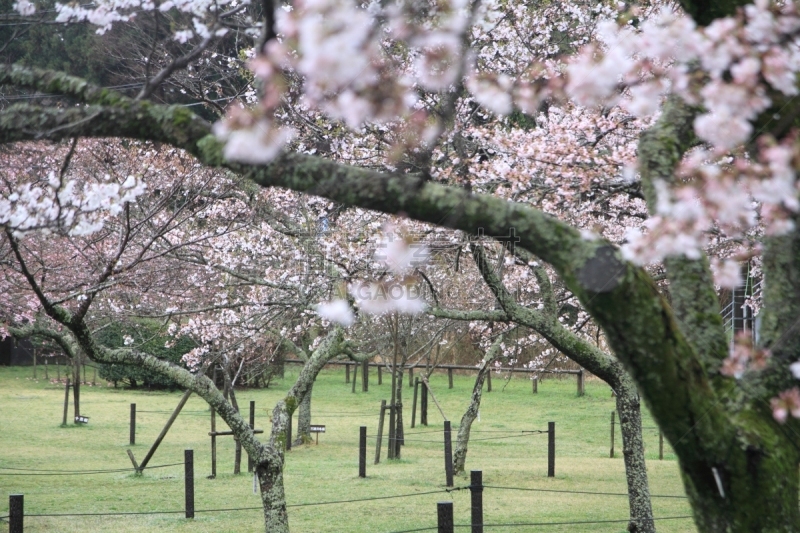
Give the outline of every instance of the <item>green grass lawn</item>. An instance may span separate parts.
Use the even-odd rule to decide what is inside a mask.
[[[182,465],[149,470],[139,477],[126,472],[85,475],[27,475],[35,472],[7,470],[11,468],[66,470],[128,469],[129,404],[137,403],[137,444],[131,449],[141,461],[180,398],[181,393],[135,391],[101,386],[81,388],[82,413],[91,417],[88,426],[61,428],[64,388],[40,378],[34,382],[31,368],[0,368],[0,517],[8,513],[8,493],[25,494],[26,532],[66,532],[113,531],[118,533],[151,532],[263,532],[263,518],[260,510],[199,513],[190,521],[181,514],[86,517],[34,517],[30,514],[164,511],[183,510],[184,490]],[[466,469],[483,470],[484,484],[500,487],[626,493],[620,436],[617,429],[617,458],[609,459],[609,424],[614,402],[608,386],[596,380],[587,381],[585,397],[576,398],[574,378],[540,382],[538,395],[532,395],[530,381],[520,377],[506,383],[494,375],[493,392],[484,394],[480,421],[475,421]],[[369,393],[353,393],[344,380],[344,369],[338,366],[320,374],[314,389],[312,422],[328,426],[317,445],[297,447],[287,454],[285,481],[288,505],[443,490],[445,482],[441,438],[442,418],[431,400],[429,408],[429,426],[410,429],[411,388],[405,388],[407,441],[400,460],[387,461],[385,447],[380,465],[373,465],[380,400],[390,398],[388,379],[380,387],[373,368]],[[218,477],[210,480],[209,407],[193,395],[152,459],[153,466],[183,462],[183,449],[194,449],[196,509],[259,507],[251,474],[233,475],[233,438],[218,438]],[[436,501],[453,501],[456,524],[469,524],[469,490],[402,498],[327,505],[289,507],[291,525],[294,532],[390,532],[436,526]],[[486,488],[484,492],[484,511],[486,524],[594,521],[625,519],[629,510],[626,497]],[[676,459],[667,446],[663,462],[658,460],[658,432],[645,430],[651,493],[666,495],[683,495]],[[454,389],[448,390],[446,374],[435,374],[430,382],[446,415],[456,425],[467,405],[474,377],[456,375]],[[274,403],[289,388],[299,369],[295,366],[268,390],[240,390],[236,396],[245,410],[250,400],[256,401],[256,426],[269,431],[269,414]],[[546,430],[548,421],[556,421],[556,478],[547,478],[547,438],[546,434],[494,440],[476,440],[497,435],[489,430]],[[484,531],[531,532],[566,531],[625,532],[625,522],[555,526],[487,527]],[[685,499],[653,498],[655,517],[687,516],[691,513]],[[366,480],[358,478],[358,427],[368,426],[369,445]],[[659,532],[696,531],[690,519],[658,521]],[[455,479],[456,487],[468,485],[468,476]],[[646,413],[644,426],[655,426]],[[227,428],[218,418],[218,430]]]

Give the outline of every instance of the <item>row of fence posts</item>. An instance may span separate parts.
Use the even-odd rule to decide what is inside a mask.
[[[482,471],[473,470],[470,477],[471,507],[471,533],[483,533],[483,494]],[[193,452],[193,450],[187,448],[184,452],[185,468],[185,518],[190,519],[195,517]],[[11,494],[9,498],[9,533],[23,533],[24,521],[24,494]],[[453,502],[437,502],[437,512],[438,532],[443,533],[454,533],[453,510]],[[366,427],[361,426],[362,441],[366,441]],[[363,469],[364,461],[360,465]]]
[[[352,384],[351,392],[355,394],[359,365],[362,369],[362,392],[368,392],[369,382],[369,376],[368,372],[369,364],[365,361],[361,363],[352,363],[353,369],[353,376],[351,381],[350,364],[345,364],[345,384]],[[585,393],[585,374],[582,368],[577,373],[577,395],[582,397]],[[408,367],[408,387],[417,387],[419,382],[419,378],[414,379],[414,367]],[[448,374],[448,388],[453,390],[453,368],[447,368]],[[532,393],[537,395],[539,379],[538,377],[531,378],[532,386]],[[491,372],[486,377],[487,387],[487,392],[492,392],[492,383]],[[378,364],[378,385],[382,385],[382,366]]]
[[[185,449],[184,454],[185,518],[194,518],[195,512],[194,485],[194,472],[193,449]],[[482,471],[471,471],[472,513],[472,532],[482,532]],[[22,533],[24,518],[24,496],[20,494],[11,494],[9,498],[9,533]],[[453,472],[451,426],[450,421],[444,421],[444,450],[446,487],[453,487]],[[440,502],[438,514],[439,518],[439,531],[453,532],[452,517],[452,502]],[[548,422],[548,477],[554,477],[555,465],[555,422]],[[359,477],[366,478],[367,427],[361,425],[359,435]],[[135,404],[131,404],[132,417],[135,412]],[[441,529],[448,525],[450,529]],[[250,424],[254,424],[251,416]]]
[[[191,448],[184,450],[184,474],[185,494],[184,507],[185,519],[194,518],[195,514],[194,483],[194,475],[193,452]],[[24,519],[24,494],[11,494],[9,497],[9,533],[23,533]]]
[[[454,470],[453,463],[451,422],[447,419],[444,423],[444,454],[446,487],[453,487]],[[358,476],[362,478],[366,478],[367,434],[367,426],[360,426],[359,435],[359,457]],[[555,477],[555,422],[548,422],[548,473],[548,477]],[[380,463],[381,448],[383,425],[383,416],[380,417],[378,430],[376,454],[375,459],[375,464]],[[382,400],[382,414],[386,407],[386,401]]]
[[[615,420],[616,412],[612,410],[611,414],[610,437],[610,458],[615,458]],[[663,460],[664,452],[664,444],[663,433],[659,428],[659,445],[658,456],[659,460]]]

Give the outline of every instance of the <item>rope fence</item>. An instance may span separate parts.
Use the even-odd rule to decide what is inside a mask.
[[[627,496],[627,493],[555,489],[543,489],[527,487],[513,487],[482,484],[482,471],[472,471],[469,485],[402,494],[372,496],[368,497],[287,504],[286,508],[295,508],[356,503],[384,500],[401,499],[469,490],[471,497],[472,522],[468,524],[454,524],[452,517],[452,502],[437,502],[438,525],[434,526],[393,532],[391,533],[406,533],[435,530],[446,533],[453,533],[455,528],[471,527],[473,532],[482,533],[484,527],[500,528],[560,526],[636,522],[637,519],[592,520],[553,522],[525,522],[503,523],[484,522],[483,513],[483,494],[485,490],[546,492],[553,493],[604,496]],[[252,511],[263,511],[263,506],[253,506],[229,508],[201,509],[194,509],[194,489],[193,450],[186,450],[184,463],[154,466],[150,468],[184,465],[186,496],[184,510],[96,512],[36,513],[24,514],[24,496],[20,494],[12,494],[9,498],[9,514],[0,518],[9,521],[9,532],[22,531],[24,517],[36,518],[85,517],[163,515],[184,514],[186,518],[193,518],[196,513],[214,513]],[[42,469],[18,469],[14,467],[0,467],[0,469],[17,470],[25,470],[24,475],[79,474],[84,472],[78,471],[52,471],[48,474]],[[691,519],[691,516],[656,517],[651,520],[668,520]],[[687,499],[684,495],[651,495],[655,498]],[[119,472],[118,468],[91,472]]]
[[[59,470],[37,469],[31,469],[11,467],[4,467],[0,466],[0,476],[47,476],[70,475],[88,475],[112,473],[136,472],[136,469],[130,467],[126,468],[102,470]],[[153,469],[184,465],[184,463],[173,463],[164,465],[146,466],[145,469]],[[1,470],[11,470],[11,473],[3,472]]]

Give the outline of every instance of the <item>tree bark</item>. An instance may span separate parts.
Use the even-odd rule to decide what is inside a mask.
[[[635,385],[629,377],[625,376],[620,382],[615,390],[616,394],[616,404],[623,444],[623,458],[625,466],[629,506],[631,521],[628,526],[628,532],[637,533],[643,532],[654,533],[656,529],[653,517],[642,435],[642,427],[640,401]]]
[[[311,402],[313,387],[313,383],[310,384],[306,393],[299,405],[298,409],[297,430],[296,440],[293,443],[293,445],[309,444],[312,440],[310,432],[311,418]]]
[[[482,396],[482,390],[486,376],[491,372],[492,365],[500,354],[500,345],[504,336],[499,336],[495,341],[487,352],[482,362],[482,366],[478,372],[469,404],[461,420],[457,435],[456,446],[453,459],[454,467],[454,476],[464,472],[470,434],[471,425],[476,418],[479,410]]]

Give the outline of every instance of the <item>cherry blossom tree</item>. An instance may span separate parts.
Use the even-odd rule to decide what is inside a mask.
[[[264,3],[261,21],[254,21],[252,70],[260,101],[232,107],[224,120],[213,126],[186,108],[132,99],[57,72],[7,66],[0,69],[0,82],[15,89],[53,93],[78,105],[16,104],[0,111],[1,142],[119,137],[159,142],[184,151],[205,167],[223,168],[265,187],[280,187],[327,198],[344,206],[376,210],[479,235],[518,235],[517,246],[552,268],[604,334],[606,344],[629,373],[677,455],[698,528],[703,531],[785,531],[800,528],[797,377],[798,253],[795,126],[800,18],[793,2],[729,2],[637,5],[551,6],[543,9],[474,2],[416,2],[360,5],[336,0],[296,2],[287,10]],[[9,190],[0,206],[0,222],[8,229],[13,255],[23,257],[13,235],[54,225],[97,232],[107,209],[118,210],[141,194],[136,178],[112,186],[80,189],[41,177],[46,185]],[[133,11],[176,10],[187,18],[174,37],[200,43],[220,38],[238,4],[99,2],[89,7],[63,6],[59,20],[87,20],[104,29],[131,16]],[[731,260],[761,255],[764,281],[758,346],[739,343],[731,354],[720,314],[715,282],[728,286],[738,281]],[[69,329],[86,353],[99,359],[118,357],[172,372],[147,358],[94,349],[80,309],[72,313],[38,293],[34,304]],[[243,426],[243,446],[257,458],[260,475],[283,462],[256,445]],[[181,373],[182,382],[206,395],[233,427],[242,425],[197,378]],[[667,285],[660,290],[651,274],[653,262],[663,265]],[[35,15],[35,3],[19,0],[14,7],[23,17]],[[725,255],[712,261],[706,251],[722,249]],[[25,282],[38,287],[29,270]]]

